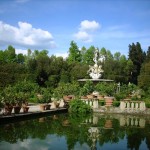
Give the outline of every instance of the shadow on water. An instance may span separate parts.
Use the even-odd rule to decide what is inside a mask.
[[[6,150],[17,149],[59,149],[63,150],[67,149],[71,150],[72,149],[82,149],[86,150],[103,149],[125,149],[123,150],[130,149],[135,149],[145,150],[150,149],[150,121],[149,116],[145,116],[121,115],[112,114],[114,115],[95,114],[97,113],[84,116],[77,115],[65,113],[61,114],[54,114],[46,116],[41,116],[37,118],[33,118],[28,120],[24,120],[13,123],[11,123],[0,125],[0,149]]]

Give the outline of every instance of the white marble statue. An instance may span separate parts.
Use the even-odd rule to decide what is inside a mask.
[[[94,55],[93,61],[95,62],[94,66],[90,66],[89,64],[89,69],[87,73],[89,74],[92,79],[97,79],[101,78],[102,74],[100,73],[104,72],[101,65],[98,66],[97,61],[98,63],[98,51],[96,48]]]

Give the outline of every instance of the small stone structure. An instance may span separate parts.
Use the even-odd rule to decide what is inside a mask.
[[[98,99],[82,99],[86,104],[90,105],[93,109],[97,109],[98,107]]]
[[[143,101],[134,101],[128,100],[124,100],[120,102],[120,108],[122,111],[127,110],[133,110],[142,111],[146,110],[145,102]]]

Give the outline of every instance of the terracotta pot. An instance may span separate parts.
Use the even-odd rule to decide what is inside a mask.
[[[6,106],[5,110],[4,115],[11,115],[13,107],[9,107],[7,108]]]
[[[50,110],[50,105],[48,104],[46,105],[45,106],[45,110]]]
[[[64,101],[68,101],[67,102],[71,100],[73,98],[70,96],[65,96],[67,95],[63,96]]]
[[[29,109],[30,108],[26,106],[24,107],[23,108],[23,112],[26,113],[27,113]]]
[[[106,106],[112,106],[113,101],[112,97],[107,97],[105,98]]]
[[[21,109],[21,107],[19,106],[13,106],[14,110],[15,115],[16,114],[19,114]]]
[[[40,109],[41,111],[45,111],[45,106],[47,105],[43,104],[40,104]]]
[[[87,95],[88,99],[93,99],[93,95]]]

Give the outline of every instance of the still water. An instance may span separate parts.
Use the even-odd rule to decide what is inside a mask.
[[[40,118],[32,119],[13,123],[0,125],[0,150],[97,150],[130,150],[150,150],[150,117],[146,116],[114,115],[92,114],[84,117],[68,114],[64,113],[66,114],[62,114],[47,116]]]

